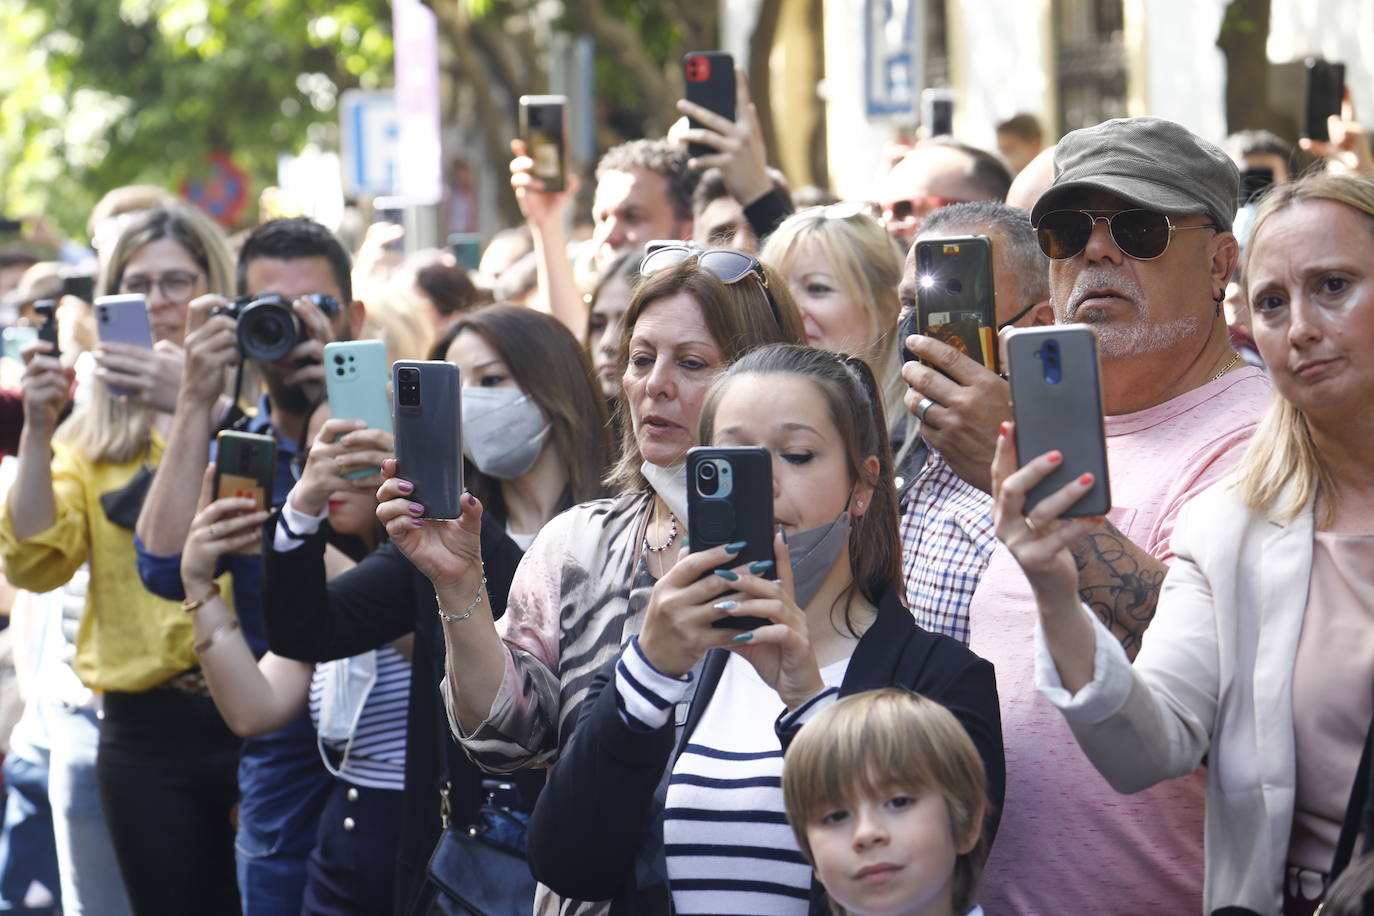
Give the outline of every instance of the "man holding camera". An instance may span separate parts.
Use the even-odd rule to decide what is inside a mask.
[[[183,381],[163,459],[144,502],[136,530],[140,577],[151,592],[175,600],[184,599],[179,558],[196,508],[215,430],[228,426],[237,406],[219,415],[225,372],[249,359],[265,379],[267,389],[254,416],[239,418],[233,428],[273,436],[277,445],[273,506],[282,504],[294,481],[293,464],[308,446],[308,423],[324,392],[323,345],[331,341],[351,338],[362,329],[364,305],[352,299],[349,256],[330,231],[308,219],[275,219],[257,228],[245,242],[238,261],[237,284],[242,297],[231,305],[219,296],[202,296],[190,305]],[[308,855],[314,844],[319,815],[331,782],[319,759],[314,731],[305,715],[281,732],[244,741],[239,777],[241,799],[237,840],[239,885],[244,914],[299,912]],[[260,558],[236,555],[227,561],[233,577],[236,614],[250,644],[259,655],[268,649],[261,615]]]

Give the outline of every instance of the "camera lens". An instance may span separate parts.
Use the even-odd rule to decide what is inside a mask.
[[[273,299],[260,299],[246,306],[239,317],[237,333],[240,346],[244,354],[250,358],[268,362],[275,361],[285,356],[295,347],[300,331],[297,318],[286,302],[278,297]]]
[[[401,406],[410,407],[418,407],[420,403],[420,397],[419,370],[412,368],[402,368],[397,372],[398,390],[398,401]]]
[[[717,471],[714,465],[708,463],[701,466],[700,471],[700,476],[704,479],[713,479],[716,477]]]
[[[335,354],[334,361],[336,365],[342,366],[344,363],[344,359],[342,355]]]

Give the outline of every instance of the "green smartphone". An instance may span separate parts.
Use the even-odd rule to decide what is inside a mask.
[[[233,431],[221,431],[217,438],[216,468],[214,495],[216,500],[233,497],[255,499],[258,511],[268,509],[275,479],[276,442],[271,436]]]
[[[324,349],[327,395],[332,418],[363,420],[369,428],[393,432],[390,400],[386,391],[390,374],[386,349],[383,342],[376,340],[358,340],[328,343]],[[380,473],[380,468],[370,467],[347,472],[344,476],[355,479]]]

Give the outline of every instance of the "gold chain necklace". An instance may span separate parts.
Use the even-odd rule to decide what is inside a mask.
[[[1215,375],[1211,381],[1215,381],[1219,379],[1233,368],[1241,359],[1239,352],[1234,352],[1231,360]]]

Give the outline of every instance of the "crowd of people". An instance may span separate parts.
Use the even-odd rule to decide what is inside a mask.
[[[683,100],[697,126],[612,147],[597,163],[589,237],[570,240],[579,181],[547,192],[517,139],[508,177],[526,223],[496,235],[471,274],[445,251],[396,252],[397,228],[374,224],[355,251],[310,218],[271,218],[232,239],[197,210],[155,187],[116,188],[91,214],[95,288],[82,296],[59,261],[0,262],[18,327],[54,322],[0,365],[4,500],[0,545],[23,708],[6,753],[0,910],[77,914],[793,914],[1249,913],[1282,916],[1374,912],[1374,638],[1374,194],[1374,157],[1353,121],[1300,172],[1283,140],[1251,131],[1221,147],[1158,117],[1119,119],[1071,132],[1048,148],[1028,115],[998,125],[998,155],[940,135],[899,150],[873,201],[839,201],[771,170],[742,74],[735,123]],[[1112,507],[1104,516],[1068,517],[1098,479],[1081,469],[1056,493],[1027,496],[1066,461],[1063,451],[1018,455],[1007,377],[945,341],[898,331],[922,297],[917,242],[980,235],[991,243],[996,331],[1087,324],[1097,341]],[[326,344],[379,339],[388,360],[436,360],[458,367],[464,474],[458,518],[433,518],[386,430],[329,413]],[[772,462],[770,560],[740,561],[749,544],[689,545],[687,451],[701,445],[763,447]],[[272,437],[275,475],[263,504],[213,491],[222,431]],[[288,304],[297,335],[285,356],[254,355],[232,301],[275,295]],[[105,339],[90,297],[144,295],[152,349]],[[1242,189],[1241,170],[1263,163],[1273,185]]]

